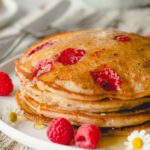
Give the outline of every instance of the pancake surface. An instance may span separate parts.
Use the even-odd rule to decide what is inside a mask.
[[[136,34],[123,32],[114,30],[110,30],[94,29],[96,30],[91,30],[71,32],[63,33],[50,36],[36,43],[24,52],[24,53],[16,62],[16,72],[20,85],[20,90],[16,95],[18,103],[23,110],[29,114],[31,120],[35,120],[33,116],[42,116],[43,122],[50,122],[51,118],[60,117],[64,117],[71,121],[73,125],[80,125],[84,123],[95,123],[98,127],[106,128],[108,132],[113,128],[115,128],[117,132],[121,127],[121,131],[134,126],[134,128],[141,126],[145,127],[149,126],[150,116],[150,39],[144,37]]]

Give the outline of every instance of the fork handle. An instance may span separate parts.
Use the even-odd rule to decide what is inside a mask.
[[[0,59],[0,63],[4,61],[17,47],[23,40],[27,35],[27,33],[23,32],[22,32],[14,41],[10,47],[9,47],[5,53],[5,55]]]

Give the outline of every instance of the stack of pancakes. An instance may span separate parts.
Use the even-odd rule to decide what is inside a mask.
[[[98,29],[94,30],[80,31],[72,32],[68,32],[50,36],[36,43],[31,47],[25,51],[23,55],[16,61],[16,73],[19,79],[20,87],[16,95],[17,103],[24,112],[25,116],[30,120],[39,121],[43,124],[49,124],[52,118],[59,117],[63,117],[69,120],[73,125],[78,126],[87,123],[93,123],[102,128],[103,132],[107,134],[114,134],[123,135],[135,129],[144,129],[150,132],[150,39],[132,33],[132,34],[114,30],[107,30]],[[113,89],[108,89],[98,83],[91,75],[91,71],[101,68],[103,67],[101,66],[113,69],[117,74],[119,76],[120,84],[119,88]],[[66,64],[60,63],[57,59],[65,49],[85,50],[85,54],[81,59],[71,64]],[[46,60],[53,60],[53,67],[35,77],[36,67],[40,62]]]

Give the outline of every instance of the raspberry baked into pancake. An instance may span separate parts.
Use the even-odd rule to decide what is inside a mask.
[[[150,132],[150,39],[136,34],[123,32],[114,30],[108,30],[97,29],[93,30],[70,32],[63,33],[50,36],[36,43],[24,52],[24,53],[16,62],[16,73],[20,83],[20,90],[17,91],[16,96],[18,104],[28,119],[35,121],[40,121],[44,124],[49,124],[52,118],[63,117],[69,120],[73,125],[78,126],[87,123],[93,123],[102,128],[105,134],[112,134],[125,135],[135,129],[144,129]]]

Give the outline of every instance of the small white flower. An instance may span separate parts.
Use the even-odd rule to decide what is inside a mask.
[[[133,131],[128,137],[126,143],[125,141],[126,149],[127,150],[150,150],[150,134],[146,133],[146,131],[144,130],[140,130],[142,131]]]
[[[23,111],[22,111],[14,106],[10,106],[12,105],[5,107],[2,114],[1,119],[8,124],[12,126],[15,126],[18,122],[20,117],[23,116]]]

